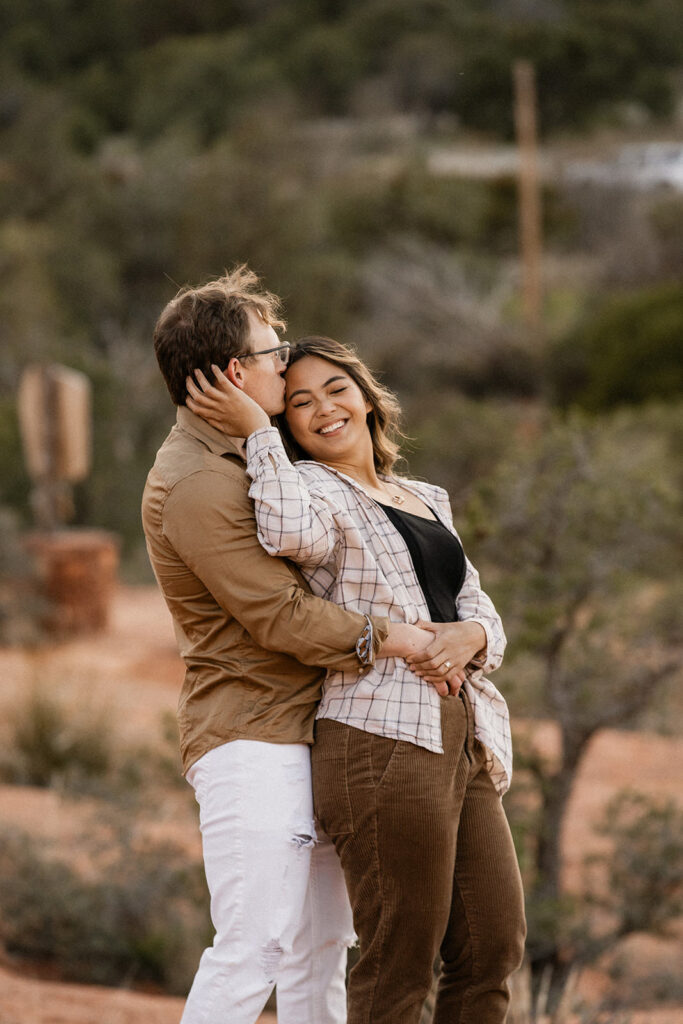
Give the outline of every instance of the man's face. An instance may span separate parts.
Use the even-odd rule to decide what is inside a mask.
[[[243,376],[243,391],[259,404],[270,417],[280,413],[284,410],[285,381],[283,376],[286,368],[275,351],[240,359],[240,364]],[[264,321],[255,310],[248,310],[250,330],[246,346],[250,352],[256,353],[282,345],[282,340],[271,326]]]

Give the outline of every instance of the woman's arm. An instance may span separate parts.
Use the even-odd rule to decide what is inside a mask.
[[[291,558],[299,565],[311,567],[328,563],[332,558],[338,538],[338,532],[333,515],[324,495],[310,491],[300,473],[287,457],[278,430],[270,425],[270,419],[261,407],[227,378],[218,367],[214,367],[215,385],[210,384],[201,371],[197,371],[197,384],[188,378],[188,408],[216,428],[234,436],[246,437],[247,474],[252,479],[248,494],[254,503],[259,542],[269,554]]]
[[[447,623],[437,623],[421,620],[415,624],[433,632],[433,641],[422,651],[408,659],[410,667],[416,674],[429,681],[439,678],[445,678],[452,682],[456,678],[463,680],[467,671],[478,671],[491,672],[500,666],[507,641],[504,632],[501,619],[490,599],[479,585],[479,574],[466,559],[467,570],[464,584],[456,599],[456,606],[459,617],[458,621]]]
[[[481,587],[478,572],[466,557],[465,562],[465,578],[456,599],[458,621],[447,623],[436,623],[421,621],[418,625],[432,630],[434,641],[410,663],[418,675],[428,679],[433,678],[435,673],[441,677],[465,676],[465,670],[491,672],[500,666],[507,641],[504,632],[502,622],[491,600]],[[457,536],[447,493],[441,488],[423,484],[422,488],[428,488],[427,503],[438,508],[441,516]]]
[[[247,473],[252,480],[248,496],[254,501],[259,540],[269,554],[287,557],[301,565],[310,567],[326,564],[332,560],[339,537],[339,533],[333,512],[324,495],[308,488],[301,474],[287,457],[278,430],[272,426],[252,433],[246,441]]]
[[[460,622],[477,622],[483,628],[486,639],[484,644],[470,659],[473,668],[482,670],[486,673],[494,671],[501,665],[507,641],[504,631],[502,621],[489,597],[481,588],[479,574],[472,564],[466,558],[466,574],[464,583],[456,599],[456,606]]]

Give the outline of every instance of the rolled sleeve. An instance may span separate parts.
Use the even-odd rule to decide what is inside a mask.
[[[477,621],[483,628],[486,635],[486,645],[479,654],[474,657],[470,663],[474,669],[487,673],[495,670],[501,665],[507,641],[504,631],[502,621],[489,597],[481,588],[477,570],[466,558],[466,574],[464,583],[456,600],[456,606],[460,620]]]

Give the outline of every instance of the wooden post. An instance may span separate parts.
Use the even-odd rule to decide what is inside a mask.
[[[519,155],[519,215],[522,274],[522,302],[525,321],[534,339],[540,340],[542,321],[542,282],[541,278],[542,238],[541,204],[538,169],[537,110],[534,67],[527,61],[519,60],[514,65],[515,124]]]
[[[37,365],[27,366],[21,377],[18,395],[18,411],[27,467],[34,484],[31,500],[35,519],[40,529],[51,530],[59,528],[73,516],[71,485],[86,478],[89,469],[91,441],[90,383],[82,373],[57,365]]]
[[[39,530],[25,535],[24,542],[34,561],[38,588],[47,605],[43,621],[46,628],[60,635],[93,632],[106,627],[111,595],[116,579],[119,546],[117,538],[102,530],[64,527],[73,514],[72,485],[86,478],[91,458],[91,428],[90,383],[83,373],[58,365],[31,365],[23,371],[18,394],[18,410],[27,469],[33,482],[32,505]]]

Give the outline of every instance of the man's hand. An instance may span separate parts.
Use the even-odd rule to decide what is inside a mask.
[[[434,640],[434,635],[431,631],[433,623],[420,623],[421,627],[404,623],[390,622],[388,635],[382,645],[376,659],[391,657],[404,658],[409,664],[422,655]],[[428,678],[426,674],[419,672],[425,680],[433,685],[440,696],[446,696],[450,693],[457,693],[461,682],[456,682],[453,674],[454,689],[451,685],[451,680],[441,674],[436,677]]]
[[[217,366],[212,365],[216,383],[211,385],[201,370],[195,370],[196,383],[188,376],[186,380],[188,394],[187,407],[214,427],[232,436],[247,437],[256,430],[270,425],[270,419],[264,410],[242,390],[234,385]]]
[[[427,681],[434,683],[440,680],[446,680],[456,693],[466,678],[465,669],[475,655],[485,648],[487,641],[485,630],[479,622],[469,621],[446,623],[437,623],[426,621],[420,621],[415,625],[431,632],[431,642],[415,654],[407,658],[409,666],[413,672]]]

